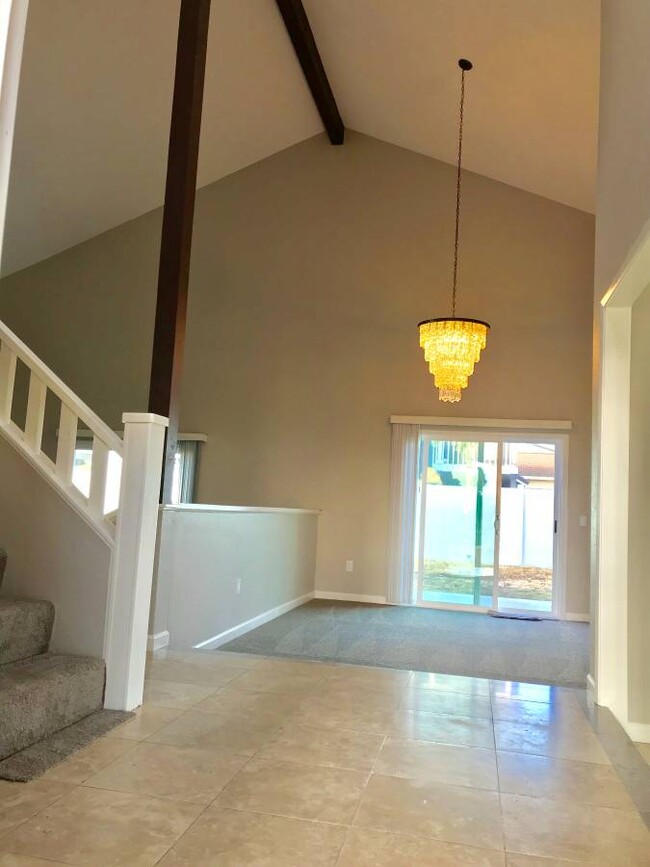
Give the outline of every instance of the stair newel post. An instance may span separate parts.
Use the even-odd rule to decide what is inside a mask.
[[[109,587],[104,655],[107,668],[105,707],[118,710],[131,710],[142,703],[146,656],[148,625],[157,525],[157,521],[165,432],[168,422],[167,418],[151,413],[128,413],[123,416],[124,442],[120,497]]]

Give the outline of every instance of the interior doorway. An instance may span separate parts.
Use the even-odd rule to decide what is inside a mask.
[[[415,513],[414,602],[421,606],[470,610],[527,613],[548,617],[561,616],[564,576],[561,564],[560,514],[563,509],[565,438],[533,433],[424,431],[420,435],[418,455],[418,476]]]

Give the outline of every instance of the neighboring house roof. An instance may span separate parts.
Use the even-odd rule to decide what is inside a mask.
[[[467,56],[476,64],[468,85],[464,166],[473,171],[586,211],[594,209],[598,75],[599,3],[595,0],[500,0],[496,3],[463,0],[303,0],[346,127],[450,163],[455,162],[458,98],[457,58]],[[36,0],[30,3],[21,80],[2,272],[18,270],[162,205],[179,0],[115,0],[91,3],[86,0]],[[319,133],[323,129],[274,0],[212,0],[198,185],[203,186]]]

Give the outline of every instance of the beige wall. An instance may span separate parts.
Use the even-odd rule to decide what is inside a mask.
[[[44,599],[52,601],[56,612],[51,647],[52,651],[102,656],[110,563],[110,551],[107,545],[28,463],[0,436],[0,477],[2,481],[2,495],[0,499],[0,544],[7,550],[8,558],[7,572],[2,586],[2,596]]]
[[[647,230],[650,217],[650,115],[638,107],[650,89],[650,56],[647,50],[647,34],[650,28],[650,5],[644,0],[602,0],[601,85],[600,89],[595,274],[594,419],[593,512],[599,511],[599,463],[601,459],[601,431],[598,423],[603,395],[603,420],[610,423],[608,435],[613,436],[611,420],[619,400],[611,398],[603,389],[601,365],[604,359],[608,365],[607,375],[613,382],[628,360],[626,345],[625,358],[619,357],[617,347],[608,350],[601,339],[603,315],[599,302],[605,292],[617,282],[627,262],[635,261],[633,272],[627,271],[613,299],[616,306],[627,307],[647,280]],[[647,351],[650,328],[650,298],[647,288],[632,307],[632,342],[630,357],[629,512],[620,518],[628,520],[628,554],[627,610],[616,610],[616,600],[623,598],[625,571],[597,574],[603,547],[615,553],[624,542],[611,524],[603,527],[601,540],[594,533],[592,561],[593,611],[599,611],[598,592],[603,592],[603,612],[594,634],[596,666],[593,670],[598,681],[600,667],[605,673],[605,687],[599,682],[599,694],[603,693],[607,702],[616,692],[616,674],[611,673],[611,657],[617,653],[617,643],[627,624],[627,656],[628,682],[622,685],[627,696],[627,707],[615,709],[623,723],[646,723],[650,722],[650,686],[646,667],[650,652],[647,631],[650,603],[647,587],[647,572],[643,560],[650,505],[644,490],[650,416],[645,393],[650,362]],[[618,457],[613,449],[602,454],[603,468]],[[629,479],[622,479],[620,485],[622,492]],[[619,390],[625,395],[627,382]]]
[[[200,501],[322,508],[315,586],[321,590],[373,595],[385,593],[390,414],[569,419],[574,423],[570,446],[568,611],[588,612],[588,530],[578,527],[579,515],[588,513],[589,487],[591,306],[593,281],[593,217],[469,172],[465,179],[459,313],[492,321],[490,344],[460,406],[440,405],[417,344],[416,322],[448,311],[453,233],[454,169],[450,166],[352,132],[342,148],[331,148],[320,135],[200,191],[198,195],[182,417],[183,428],[207,433],[199,487]],[[0,315],[99,412],[115,424],[121,411],[145,408],[160,220],[155,212],[1,282]],[[347,559],[355,560],[355,572],[345,573]]]
[[[152,632],[170,632],[170,647],[177,649],[188,649],[221,636],[220,643],[236,636],[223,634],[252,619],[313,593],[318,523],[318,515],[301,512],[238,512],[171,508],[162,511],[160,540]]]
[[[628,713],[629,721],[650,723],[650,681],[649,672],[650,650],[650,582],[648,578],[648,517],[650,513],[650,392],[647,387],[650,377],[650,287],[636,301],[632,309],[631,381],[630,396],[630,467],[629,490],[628,611]]]
[[[601,0],[601,83],[599,113],[599,141],[596,234],[596,295],[598,300],[618,276],[632,246],[650,217],[650,114],[645,108],[650,80],[650,55],[647,38],[650,31],[650,4],[645,0]]]

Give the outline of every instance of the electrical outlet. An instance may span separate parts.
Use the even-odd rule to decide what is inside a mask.
[[[236,584],[236,593],[239,595],[241,593],[242,585],[242,579],[238,577]]]
[[[346,572],[350,573],[354,571],[354,561],[352,560],[347,560],[345,565],[346,571]]]

